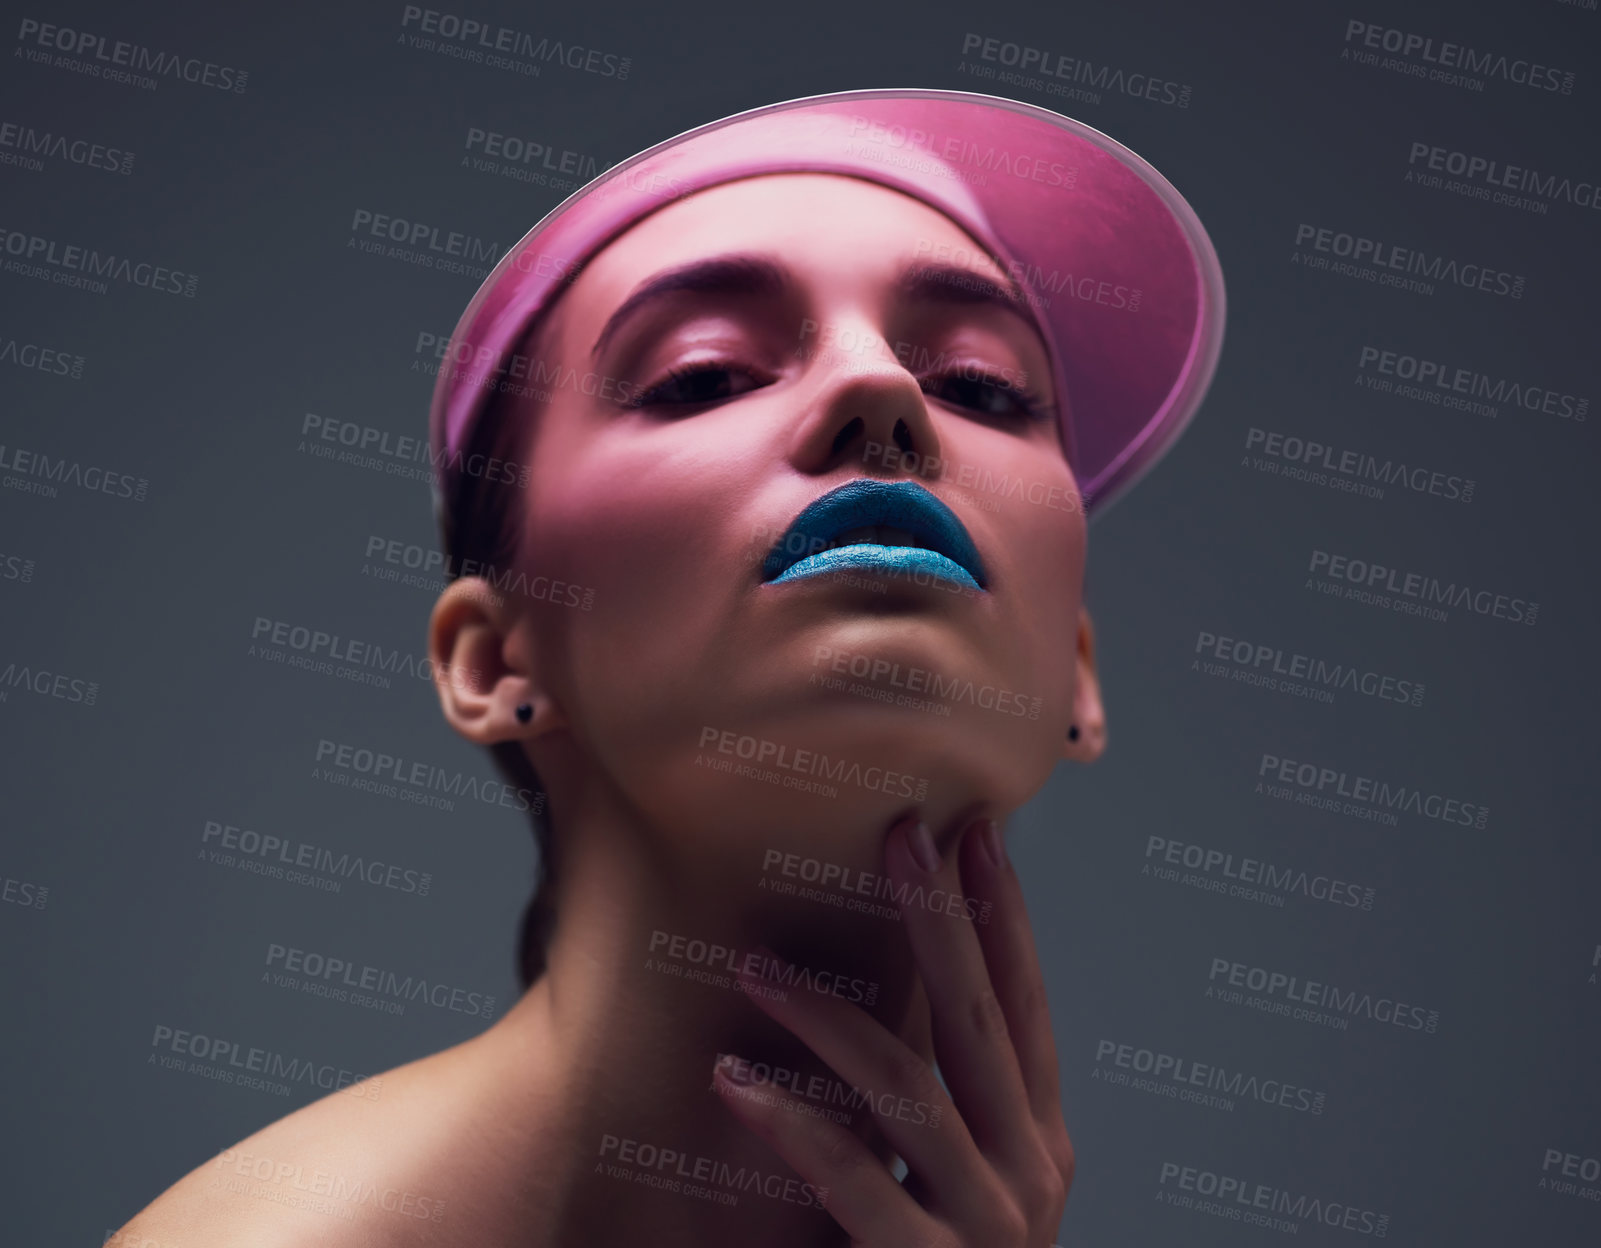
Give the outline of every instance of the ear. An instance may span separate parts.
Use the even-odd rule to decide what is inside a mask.
[[[437,600],[430,617],[428,643],[434,682],[446,720],[467,739],[482,746],[517,740],[531,740],[566,724],[565,718],[534,677],[526,632],[513,633],[517,622],[505,598],[481,577],[461,577],[451,582]],[[515,711],[523,703],[531,704],[534,712],[526,724],[518,720]]]
[[[1093,624],[1087,608],[1081,604],[1076,645],[1077,672],[1072,724],[1078,728],[1078,738],[1073,740],[1064,735],[1062,757],[1067,760],[1083,763],[1093,762],[1101,756],[1106,744],[1106,725],[1096,664]]]

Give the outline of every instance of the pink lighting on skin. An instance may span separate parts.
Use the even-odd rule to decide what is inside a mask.
[[[437,682],[446,720],[470,742],[523,742],[548,791],[555,847],[558,918],[544,975],[483,1034],[383,1074],[379,1100],[330,1095],[234,1144],[223,1157],[269,1159],[268,1176],[337,1175],[342,1186],[426,1195],[438,1225],[373,1204],[345,1218],[222,1186],[211,1162],[179,1181],[119,1234],[189,1244],[197,1226],[217,1242],[629,1244],[758,1243],[784,1248],[841,1243],[943,1242],[968,1248],[1035,1248],[1053,1241],[1075,1165],[1056,1090],[1056,1053],[1019,881],[983,817],[1003,819],[1039,790],[1060,760],[1093,761],[1106,741],[1090,622],[1081,599],[1087,541],[1082,507],[1045,507],[1010,497],[987,510],[935,475],[917,480],[956,513],[984,560],[987,594],[886,577],[882,592],[833,577],[764,584],[760,533],[780,534],[811,501],[851,479],[917,479],[865,452],[872,443],[1035,482],[1079,502],[1056,423],[969,406],[970,392],[913,372],[883,344],[904,340],[1048,386],[1048,356],[1029,319],[987,303],[896,296],[921,239],[965,250],[973,272],[1004,280],[954,221],[907,194],[845,175],[781,173],[721,184],[671,203],[615,238],[560,295],[554,316],[523,350],[651,390],[670,369],[716,360],[729,365],[722,398],[686,407],[638,406],[569,386],[509,416],[527,423],[520,567],[594,590],[592,610],[505,594],[463,577],[443,591],[429,621],[429,655],[446,670],[482,671],[482,683]],[[708,725],[927,779],[920,836],[906,796],[856,783],[823,798],[697,765]],[[788,899],[758,887],[763,859],[794,852],[986,902],[987,925],[912,905],[897,922]],[[861,1113],[851,1128],[734,1097],[717,1055],[733,1053],[942,1105],[937,1130]],[[662,932],[758,951],[880,986],[870,1007],[796,991],[781,1001],[647,970]],[[819,648],[860,653],[1041,699],[1037,720],[957,701],[949,717],[853,696],[813,681]],[[731,1207],[606,1174],[606,1141],[626,1138],[830,1188],[826,1210],[746,1193]],[[681,292],[640,308],[590,361],[603,325],[643,280],[670,268],[725,254],[767,255],[790,277],[783,292],[739,295]],[[806,321],[881,344],[863,354],[807,351]],[[893,1149],[912,1170],[902,1186],[887,1165]],[[842,1147],[869,1163],[844,1172]]]

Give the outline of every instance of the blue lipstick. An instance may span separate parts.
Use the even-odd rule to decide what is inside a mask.
[[[849,570],[877,571],[903,575],[922,573],[974,589],[986,588],[985,569],[970,535],[955,514],[928,490],[910,481],[889,482],[864,477],[837,487],[803,509],[764,560],[763,582],[779,583],[821,574]],[[865,529],[892,530],[881,534],[853,532]]]

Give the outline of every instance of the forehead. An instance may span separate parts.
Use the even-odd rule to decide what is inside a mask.
[[[1004,282],[1007,277],[979,242],[949,216],[907,193],[862,178],[827,173],[777,173],[746,178],[700,190],[671,203],[630,227],[594,256],[567,293],[579,320],[602,316],[650,274],[706,256],[735,251],[776,253],[806,286],[809,276],[823,281],[889,279],[913,259],[936,260],[980,272]]]

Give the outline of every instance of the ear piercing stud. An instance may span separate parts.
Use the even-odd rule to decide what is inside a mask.
[[[1067,736],[1070,741],[1077,741],[1080,736],[1080,731],[1077,725],[1070,725]]]
[[[533,709],[531,703],[524,702],[518,705],[515,709],[515,714],[518,721],[523,724],[527,724],[532,719]]]

